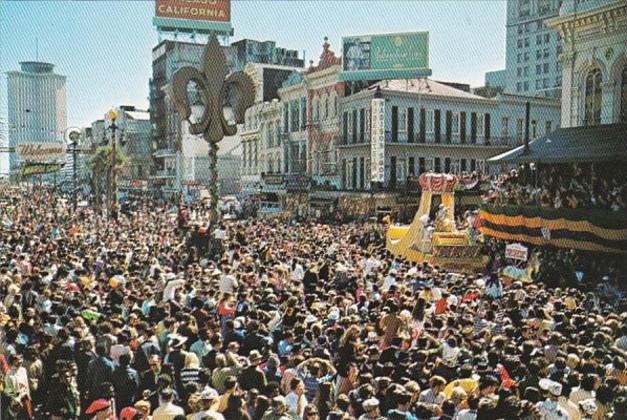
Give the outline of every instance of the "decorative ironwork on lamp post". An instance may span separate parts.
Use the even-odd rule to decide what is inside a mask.
[[[189,122],[189,133],[195,135],[202,135],[205,141],[209,144],[210,194],[210,217],[212,222],[217,221],[218,187],[217,159],[218,143],[226,136],[236,135],[238,123],[243,123],[245,110],[254,104],[255,90],[253,82],[248,75],[242,72],[236,72],[229,74],[225,54],[214,33],[204,49],[201,61],[201,69],[189,66],[178,69],[172,77],[169,94],[182,118]],[[188,93],[188,86],[192,82],[196,83],[197,90],[197,97],[190,101]],[[200,112],[196,111],[200,107],[204,108]]]

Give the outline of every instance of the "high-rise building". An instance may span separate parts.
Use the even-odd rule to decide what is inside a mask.
[[[260,41],[248,39],[242,39],[242,40],[231,43],[231,47],[235,50],[236,57],[236,61],[234,66],[234,70],[243,70],[246,63],[251,63],[270,64],[294,67],[304,67],[304,59],[299,58],[298,51],[279,47],[276,47],[275,41]]]
[[[558,59],[561,52],[559,34],[554,30],[545,26],[544,20],[558,15],[562,0],[507,0],[506,42],[506,69],[486,73],[486,86],[503,88],[504,92],[522,95],[559,97],[561,84],[561,67]]]
[[[53,64],[42,62],[20,62],[21,70],[7,72],[7,89],[9,146],[13,151],[19,145],[25,143],[60,143],[64,141],[64,134],[67,126],[65,76],[55,73]],[[16,154],[12,152],[9,158],[9,172],[15,172],[18,163]]]

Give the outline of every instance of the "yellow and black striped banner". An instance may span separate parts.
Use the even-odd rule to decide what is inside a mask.
[[[586,209],[559,209],[528,207],[483,205],[480,212],[481,226],[480,230],[482,234],[509,241],[519,241],[537,245],[550,245],[563,248],[568,248],[599,252],[618,253],[627,253],[627,216],[622,212],[616,212]]]

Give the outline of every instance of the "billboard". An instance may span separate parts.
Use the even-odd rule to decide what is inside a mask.
[[[431,75],[429,67],[429,32],[420,32],[385,34],[379,34],[344,37],[342,41],[342,71],[341,78],[346,81],[367,80],[397,79],[423,77]]]
[[[528,260],[528,248],[518,243],[507,244],[505,250],[505,254],[506,258],[509,258],[524,261]]]
[[[385,99],[381,98],[372,99],[371,112],[371,182],[376,182],[383,183],[385,175],[385,127],[384,123],[385,119]]]
[[[206,33],[213,31],[229,35],[232,35],[231,16],[231,0],[155,0],[155,16],[153,20],[154,25],[160,30],[167,31],[175,31]]]
[[[44,162],[59,161],[63,162],[65,159],[65,153],[66,149],[64,143],[21,143],[16,146],[17,159],[26,162]]]

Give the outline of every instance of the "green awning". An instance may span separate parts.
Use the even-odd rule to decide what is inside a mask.
[[[627,161],[627,124],[611,124],[591,127],[582,127],[560,128],[544,136],[530,141],[528,151],[523,145],[506,152],[488,159],[488,164],[511,163],[527,163],[531,162],[544,163],[593,162]]]

